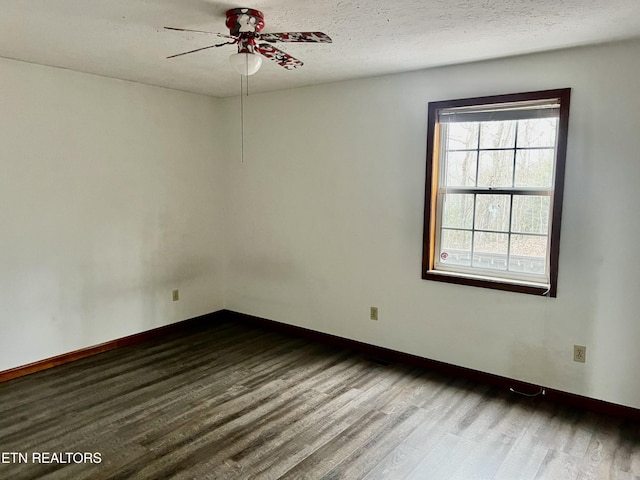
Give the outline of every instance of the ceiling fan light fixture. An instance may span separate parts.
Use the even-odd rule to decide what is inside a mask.
[[[247,76],[255,74],[260,68],[262,64],[262,58],[258,54],[247,52],[243,52],[230,55],[230,62],[235,71],[242,75]]]

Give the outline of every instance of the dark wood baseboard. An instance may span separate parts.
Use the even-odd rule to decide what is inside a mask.
[[[389,362],[397,362],[416,366],[438,372],[505,389],[512,389],[518,392],[531,395],[544,391],[544,398],[548,401],[607,415],[629,419],[635,421],[640,421],[640,409],[630,407],[562,391],[468,368],[442,362],[337,336],[254,316],[226,310],[222,310],[221,314],[223,318],[256,326],[289,335],[329,344],[361,352],[367,356]]]
[[[382,361],[409,364],[441,373],[527,394],[535,394],[544,390],[544,396],[546,400],[607,415],[640,421],[640,409],[630,407],[574,394],[471,369],[345,338],[254,316],[227,310],[223,310],[201,316],[78,350],[0,372],[0,382],[6,381],[77,360],[121,347],[132,345],[159,338],[182,331],[201,328],[212,322],[223,320],[230,320],[286,334],[361,352],[369,357]]]
[[[150,340],[166,336],[173,333],[186,330],[199,328],[210,322],[217,321],[221,315],[226,315],[226,311],[219,311],[150,330],[117,339],[100,344],[84,348],[7,370],[0,371],[0,383],[6,381],[84,358],[122,347],[141,343]]]

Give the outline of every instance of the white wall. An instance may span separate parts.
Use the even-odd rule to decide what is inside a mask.
[[[0,371],[224,308],[224,247],[222,169],[216,138],[218,127],[215,99],[185,93],[8,60],[0,60],[0,333]],[[180,288],[181,301],[171,302],[171,289]]]
[[[240,160],[239,99],[218,99],[0,59],[0,371],[27,363],[224,308],[252,314],[517,379],[640,408],[640,320],[640,284],[634,258],[640,236],[640,188],[640,96],[638,92],[640,42],[636,41],[250,96],[245,103],[245,163]],[[427,107],[428,101],[564,87],[573,88],[559,275],[558,298],[551,299],[420,280]],[[572,344],[588,345],[586,365],[571,362]],[[372,304],[381,308],[378,323],[367,319]],[[173,287],[181,289],[181,302],[170,302]]]
[[[636,259],[640,234],[640,134],[640,96],[636,79],[640,78],[640,42],[634,41],[404,74],[251,96],[245,102],[245,162],[240,163],[238,98],[223,100],[220,111],[229,121],[225,155],[229,160],[229,240],[227,308],[468,367],[639,408],[640,404],[640,317],[640,284]],[[559,276],[558,297],[554,299],[421,280],[421,258],[427,103],[431,101],[565,87],[573,88],[571,110]],[[573,344],[587,344],[587,364],[572,362]],[[380,321],[369,321],[369,306],[379,306]]]

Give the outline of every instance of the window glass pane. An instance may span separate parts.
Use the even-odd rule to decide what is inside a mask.
[[[443,205],[442,226],[452,228],[464,228],[471,229],[473,226],[473,209],[474,195],[470,194],[445,194],[443,197]]]
[[[468,231],[443,229],[441,234],[440,251],[440,261],[446,264],[467,266],[471,266],[471,255],[472,233]]]
[[[553,176],[554,149],[535,149],[533,150],[518,150],[516,154],[515,187],[540,187],[551,188]]]
[[[517,147],[554,147],[556,142],[556,136],[557,118],[538,118],[534,119],[524,120],[519,121],[518,128]]]
[[[513,234],[511,240],[509,266],[509,270],[514,271],[538,274],[545,274],[546,268],[547,242],[547,237],[526,235],[517,235]]]
[[[515,141],[516,121],[491,121],[487,122],[482,122],[480,130],[480,149],[493,148],[513,148],[515,145]]]
[[[507,270],[508,235],[499,233],[474,232],[474,243],[473,266],[482,268],[498,270]]]
[[[476,176],[476,158],[477,154],[474,150],[473,152],[448,152],[445,167],[445,186],[475,186]]]
[[[475,228],[477,230],[508,231],[509,223],[510,195],[478,194],[476,199]]]
[[[479,155],[478,170],[478,187],[511,187],[513,180],[513,160],[514,150],[507,150],[505,151],[481,151]]]
[[[446,125],[447,131],[447,138],[448,142],[446,147],[448,150],[461,149],[477,149],[478,137],[479,122],[453,122]]]
[[[547,234],[548,232],[550,207],[550,198],[547,196],[527,196],[515,195],[513,198],[513,207],[511,231],[521,233],[530,233]]]

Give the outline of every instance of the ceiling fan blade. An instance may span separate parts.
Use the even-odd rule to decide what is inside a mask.
[[[181,53],[167,57],[167,59],[174,58],[180,56],[189,54],[208,49],[216,47],[220,47],[220,46],[228,44],[232,44],[234,42],[231,42],[227,43],[212,45],[204,47],[189,51]]]
[[[280,33],[270,33],[260,34],[260,39],[269,42],[305,42],[328,43],[332,43],[332,40],[329,36],[322,32],[282,32]]]
[[[269,59],[275,62],[284,68],[290,70],[302,66],[303,62],[295,58],[283,51],[276,48],[269,44],[264,43],[256,46],[256,50],[264,56]]]
[[[173,27],[165,27],[167,26],[163,27],[168,30],[180,31],[185,32],[196,33],[212,35],[223,38],[233,39],[234,37],[224,34],[204,31],[188,29]]]

